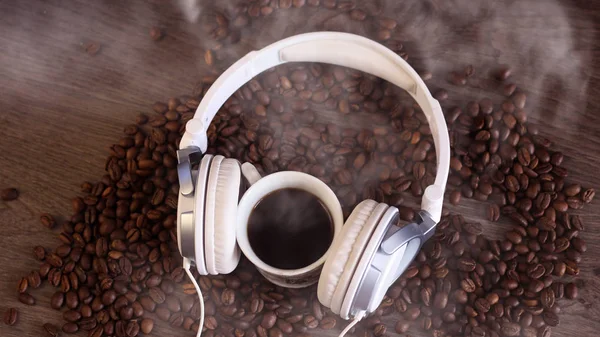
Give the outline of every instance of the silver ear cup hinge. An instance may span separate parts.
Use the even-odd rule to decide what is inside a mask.
[[[416,222],[408,224],[407,226],[395,230],[395,232],[384,239],[381,246],[382,251],[389,255],[394,253],[409,242],[415,239],[419,239],[420,247],[434,234],[436,224],[426,211],[420,211]]]
[[[430,214],[426,210],[421,210],[418,214],[418,218],[417,222],[423,234],[424,240],[423,238],[423,243],[431,238],[435,233],[435,228],[437,224],[432,218]]]
[[[194,191],[194,186],[192,176],[192,164],[199,162],[199,158],[192,158],[192,156],[197,157],[201,157],[202,152],[199,147],[192,146],[177,151],[178,167],[177,165],[179,183],[180,187],[180,193],[186,196],[191,195]]]

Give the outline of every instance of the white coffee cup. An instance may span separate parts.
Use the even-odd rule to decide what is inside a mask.
[[[287,188],[294,188],[306,191],[317,197],[326,208],[332,219],[334,229],[333,240],[338,235],[343,225],[343,215],[341,205],[333,191],[324,183],[315,177],[305,173],[293,171],[282,171],[262,177],[253,165],[246,163],[242,165],[242,172],[251,185],[244,194],[238,205],[237,222],[237,242],[243,253],[265,278],[277,285],[290,288],[302,288],[317,283],[323,265],[330,251],[331,247],[314,263],[299,269],[280,269],[269,265],[260,259],[250,245],[248,235],[248,224],[250,216],[256,205],[266,196],[272,192]]]

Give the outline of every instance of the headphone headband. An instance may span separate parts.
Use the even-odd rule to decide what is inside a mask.
[[[444,116],[438,101],[434,99],[421,78],[407,62],[386,47],[374,41],[354,34],[335,32],[315,32],[293,36],[274,43],[258,51],[252,51],[232,65],[218,78],[207,92],[197,109],[194,118],[186,123],[186,131],[180,143],[180,148],[197,147],[204,153],[207,148],[207,129],[215,115],[228,98],[237,90],[257,75],[270,68],[289,62],[316,62],[332,64],[356,69],[384,79],[407,91],[418,103],[425,115],[432,131],[437,159],[437,174],[434,184],[427,187],[423,195],[421,209],[428,212],[436,223],[440,220],[443,203],[443,197],[449,171],[450,159],[450,144]]]

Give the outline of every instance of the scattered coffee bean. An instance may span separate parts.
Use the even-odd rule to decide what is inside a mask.
[[[490,204],[489,206],[488,204],[487,214],[487,218],[490,222],[491,221],[495,222],[499,220],[500,212],[499,206],[495,204]]]
[[[305,316],[303,321],[305,326],[309,329],[313,329],[317,327],[319,323],[317,319],[313,316],[311,315],[307,315],[309,316]]]
[[[508,337],[519,336],[521,332],[521,327],[516,323],[506,322],[502,324],[501,329],[502,335]]]
[[[157,41],[161,40],[163,36],[163,33],[161,29],[157,27],[152,27],[150,31],[150,36],[152,40]]]
[[[434,299],[434,307],[437,309],[445,309],[446,305],[447,307],[448,299],[448,295],[447,293],[438,291],[435,296]]]
[[[50,323],[47,323],[43,324],[43,327],[49,337],[58,337],[60,333],[58,327]]]
[[[56,221],[54,220],[53,216],[47,213],[45,213],[41,215],[40,220],[43,226],[49,229],[53,229],[56,225]]]
[[[577,298],[578,296],[578,289],[575,283],[570,282],[569,284],[568,282],[564,288],[564,293],[565,297],[572,300]]]
[[[28,278],[23,277],[19,282],[17,288],[19,293],[25,293],[27,290],[29,285]]]
[[[554,313],[550,311],[544,311],[542,315],[544,322],[549,326],[554,327],[558,325],[559,323],[559,317]]]
[[[92,330],[88,333],[88,337],[99,337],[103,336],[104,330],[105,329],[104,326],[95,326],[97,327],[90,329]]]
[[[401,321],[398,321],[395,326],[395,331],[399,334],[405,333],[410,327],[410,323]]]
[[[154,321],[151,319],[147,318],[142,320],[140,325],[140,329],[143,333],[147,335],[151,333],[153,329],[154,325]]]
[[[0,193],[0,198],[4,201],[9,201],[16,200],[19,196],[19,191],[15,188],[4,188],[6,189],[2,189]]]
[[[24,304],[29,305],[35,305],[36,302],[34,297],[27,293],[20,293],[18,297],[19,301]]]
[[[62,327],[63,332],[67,333],[68,334],[72,334],[76,333],[79,329],[78,325],[75,323],[65,323]]]
[[[11,326],[15,325],[18,319],[18,310],[14,308],[10,308],[6,310],[4,314],[4,323],[7,325]]]
[[[450,203],[453,203],[451,204],[456,205],[460,203],[461,195],[460,191],[456,190],[450,194]]]
[[[337,322],[335,318],[330,316],[328,316],[321,320],[319,324],[320,328],[327,330],[333,329],[336,325]]]
[[[509,78],[511,74],[511,69],[508,67],[504,67],[502,68],[497,70],[496,73],[496,78],[499,80],[503,81]]]

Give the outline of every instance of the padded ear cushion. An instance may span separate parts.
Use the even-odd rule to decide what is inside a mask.
[[[208,181],[205,214],[205,250],[206,266],[209,273],[213,275],[231,273],[236,267],[242,255],[236,241],[236,226],[237,210],[241,178],[241,172],[239,162],[234,159],[226,159],[222,156],[215,156],[211,164]]]
[[[377,205],[377,202],[370,200],[365,200],[358,204],[348,218],[341,231],[332,244],[330,253],[323,267],[319,280],[317,293],[319,301],[327,307],[331,307],[332,299],[340,278],[345,270],[353,266],[348,263],[350,255],[357,240],[362,241],[370,236],[363,232],[363,228],[367,220]]]
[[[204,236],[205,220],[204,222],[205,212],[205,206],[208,177],[213,156],[209,154],[203,156],[199,166],[198,175],[196,186],[196,190],[194,200],[195,205],[194,218],[194,238],[195,258],[194,260],[198,273],[202,275],[208,275],[205,259]]]

